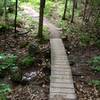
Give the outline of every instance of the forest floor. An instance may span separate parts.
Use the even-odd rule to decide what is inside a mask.
[[[23,69],[23,68],[21,69],[22,75],[23,78],[21,82],[12,82],[10,78],[10,74],[7,74],[4,78],[0,78],[1,81],[6,84],[10,84],[12,91],[8,94],[7,99],[10,100],[42,100],[40,99],[46,100],[48,99],[49,89],[49,81],[50,69],[48,67],[50,62],[48,62],[49,60],[51,58],[46,57],[46,58],[44,57],[49,55],[48,52],[49,48],[48,43],[44,44],[39,44],[40,47],[43,51],[41,55],[41,53],[37,54],[37,59],[35,63],[35,66],[34,64]],[[18,58],[20,60],[28,54],[28,45],[36,40],[37,39],[34,39],[29,35],[28,34],[24,36],[25,35],[17,36],[16,38],[14,34],[9,34],[8,32],[8,34],[0,36],[0,50],[5,53],[10,54],[16,54]],[[24,67],[26,66],[22,66],[20,67]],[[1,96],[0,98],[1,98],[0,100],[2,100]],[[47,51],[44,50],[45,48]],[[24,48],[23,46],[24,44]],[[46,61],[47,59],[48,61]]]
[[[68,55],[68,56],[72,70],[74,82],[77,95],[79,100],[100,100],[100,91],[96,88],[97,87],[90,84],[89,85],[89,81],[96,79],[100,79],[100,73],[94,73],[94,72],[90,67],[89,62],[91,58],[97,56],[95,55],[100,55],[100,50],[97,48],[93,46],[84,47],[77,45],[76,46],[74,49],[74,45],[76,44],[72,44],[77,40],[73,40],[75,39],[74,35],[70,37],[70,36],[67,35],[68,37],[61,38],[63,39],[66,50],[66,52]],[[57,28],[55,24],[55,19],[51,18],[53,20],[49,21],[51,20],[48,21],[48,19],[44,18],[44,25],[46,25],[51,33],[53,34],[62,33],[62,32],[61,28]],[[35,16],[36,18],[37,12],[35,10],[30,7],[28,7],[27,14],[31,15],[33,17]],[[57,18],[56,16],[56,22],[57,20],[58,16]],[[50,23],[53,22],[54,24]],[[55,17],[55,12],[54,15]],[[62,34],[61,36],[63,36]],[[37,17],[38,19],[38,16]]]
[[[22,81],[24,82],[21,82],[21,84],[16,84],[9,80],[10,78],[10,76],[8,75],[2,80],[6,83],[9,83],[11,86],[13,88],[11,93],[9,94],[8,95],[9,100],[39,100],[44,99],[42,100],[47,100],[48,96],[49,88],[49,74],[51,74],[47,71],[48,67],[46,70],[47,65],[48,66],[46,61],[44,60],[46,59],[50,59],[44,57],[48,51],[44,51],[44,52],[41,53],[43,54],[39,54],[38,53],[37,58],[38,59],[35,65],[29,66],[29,68],[22,70],[23,74],[23,78],[24,77],[26,82]],[[22,36],[24,35],[15,37],[15,35],[13,34],[7,34],[5,35],[1,35],[0,38],[0,46],[1,51],[5,52],[9,54],[16,54],[20,60],[23,56],[24,56],[28,54],[28,49],[27,45],[30,43],[35,42],[32,40],[36,40],[32,38],[34,37],[32,37],[28,35]],[[41,49],[46,48],[46,49],[48,48],[47,44],[39,44]],[[22,47],[22,45],[26,45],[26,47]],[[25,83],[25,85],[23,84]]]
[[[15,34],[13,29],[5,30],[1,30],[0,33],[0,53],[7,53],[5,54],[10,55],[12,54],[17,56],[17,66],[19,63],[19,61],[21,61],[26,57],[28,56],[30,51],[29,52],[29,47],[32,43],[33,47],[31,48],[31,52],[34,53],[34,45],[38,46],[39,51],[38,51],[33,59],[33,61],[35,57],[35,62],[32,64],[28,66],[23,66],[25,65],[19,66],[22,76],[22,80],[21,80],[18,82],[15,81],[15,82],[11,80],[11,75],[7,68],[7,72],[2,78],[0,75],[0,83],[6,84],[10,84],[11,90],[11,92],[7,94],[7,100],[48,100],[49,91],[49,87],[50,79],[49,81],[50,71],[50,47],[49,42],[47,38],[40,42],[40,41],[37,37],[36,39],[37,31],[37,24],[31,21],[32,22],[28,21],[31,19],[27,19],[27,17],[23,11],[20,11],[24,14],[21,17],[22,21],[21,23],[19,22],[17,26],[17,33]],[[6,100],[5,97],[0,95],[0,100]],[[29,29],[24,29],[23,30],[23,25],[25,27],[25,26]],[[29,24],[32,23],[32,26]],[[32,29],[29,28],[32,27]],[[25,32],[28,31],[29,30],[29,32]],[[47,31],[46,32],[47,34]]]
[[[91,84],[90,85],[91,80],[99,80],[100,78],[100,73],[96,72],[93,71],[90,66],[90,59],[98,55],[100,55],[100,50],[97,48],[93,46],[87,47],[76,46],[75,49],[71,43],[74,41],[72,40],[73,41],[69,41],[69,45],[71,45],[68,47],[67,45],[66,52],[68,54],[68,58],[70,63],[70,65],[72,69],[72,73],[74,81],[74,83],[77,95],[79,100],[100,100],[100,91],[99,87],[97,90],[97,87],[95,85]],[[68,40],[65,38],[63,38],[65,44],[65,48],[68,42]],[[70,49],[69,49],[70,47],[72,48]]]

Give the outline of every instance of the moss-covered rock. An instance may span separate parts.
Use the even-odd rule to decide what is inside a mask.
[[[35,57],[35,56],[37,53],[38,51],[39,53],[39,48],[37,44],[36,43],[33,43],[29,44],[29,46],[28,51],[30,56]]]

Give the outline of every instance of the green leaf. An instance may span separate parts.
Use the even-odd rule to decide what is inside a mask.
[[[1,83],[0,86],[0,94],[5,94],[11,91],[10,85]]]

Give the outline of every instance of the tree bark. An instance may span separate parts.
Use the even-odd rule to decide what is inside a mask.
[[[38,33],[38,37],[41,38],[43,37],[43,20],[44,12],[45,4],[45,0],[40,0],[40,6],[39,19],[39,24]]]
[[[15,11],[15,18],[14,22],[15,30],[15,34],[17,31],[16,29],[17,25],[17,14],[18,10],[17,12],[18,8],[18,0],[16,0]]]
[[[75,9],[77,9],[77,0],[75,0]]]
[[[72,12],[71,23],[75,22],[74,21],[74,17],[75,7],[75,0],[73,0],[73,5]]]
[[[68,0],[66,0],[65,4],[64,13],[62,19],[65,20],[66,12],[67,8]]]
[[[88,1],[89,0],[85,0],[84,12],[83,17],[83,22],[85,19],[86,12]]]

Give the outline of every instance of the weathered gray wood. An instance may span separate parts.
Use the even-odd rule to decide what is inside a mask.
[[[66,51],[63,44],[62,40],[59,38],[52,38],[50,39],[51,49],[51,70],[50,85],[50,93],[49,100],[76,100],[76,96],[74,87],[73,82],[71,70],[68,60],[66,53]]]

